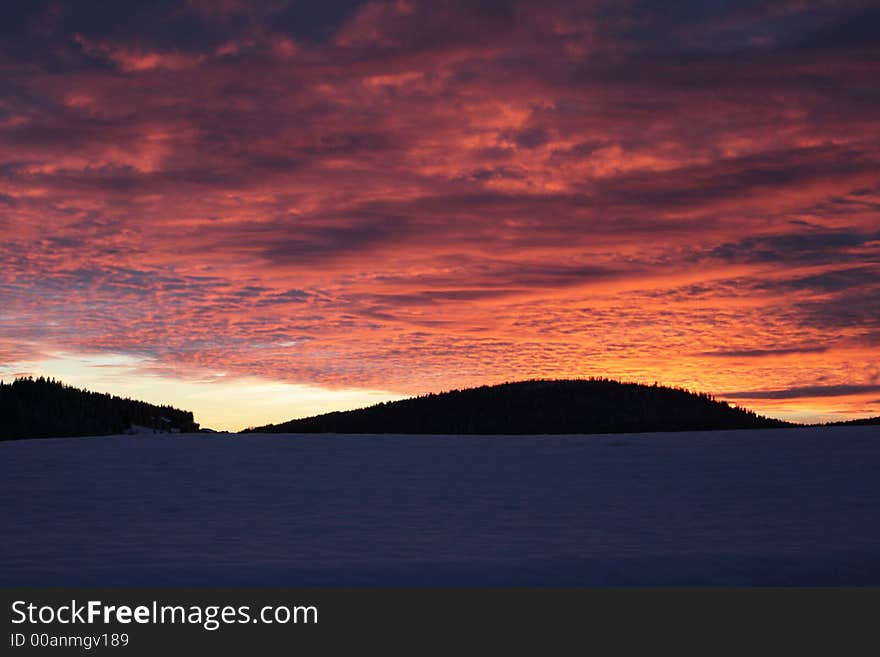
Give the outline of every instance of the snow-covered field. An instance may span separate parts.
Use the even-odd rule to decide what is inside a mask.
[[[580,436],[499,437],[208,435],[138,436],[0,442],[0,585],[164,585],[179,584],[256,585],[495,585],[880,584],[880,427],[840,427],[776,430]]]

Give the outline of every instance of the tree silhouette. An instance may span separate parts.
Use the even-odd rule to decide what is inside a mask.
[[[52,379],[27,377],[15,379],[10,385],[0,381],[0,440],[117,434],[127,431],[134,425],[162,431],[198,431],[192,412],[177,409],[170,406],[157,406],[135,400],[77,389]]]
[[[706,393],[694,393],[682,388],[625,383],[603,378],[580,380],[535,380],[433,394],[346,412],[337,412],[251,429],[258,432],[484,434],[567,434],[760,428],[788,426],[785,422],[758,416],[754,412],[718,401]]]

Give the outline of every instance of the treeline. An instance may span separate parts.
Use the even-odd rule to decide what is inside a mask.
[[[880,416],[870,418],[864,418],[852,420],[828,422],[822,426],[869,426],[880,425]]]
[[[761,428],[791,426],[785,422],[760,416],[751,411],[727,404],[703,393],[693,393],[685,389],[620,382],[608,379],[581,380],[537,380],[458,390],[381,404],[358,410],[332,413],[246,430],[253,432],[289,433],[397,433],[420,434],[577,434]]]
[[[123,433],[135,426],[162,431],[190,432],[199,430],[192,413],[167,406],[158,406],[135,400],[77,389],[52,379],[18,378],[10,384],[0,382],[0,440],[35,438],[107,435]]]

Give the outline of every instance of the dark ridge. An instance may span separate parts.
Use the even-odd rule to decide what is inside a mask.
[[[870,418],[864,418],[852,420],[830,422],[825,424],[824,426],[867,426],[880,425],[880,416]]]
[[[459,390],[385,403],[357,410],[332,413],[249,429],[245,432],[288,433],[397,433],[420,434],[580,434],[761,428],[793,426],[783,421],[766,418],[701,393],[656,385],[650,386],[603,379],[582,380],[536,380]]]
[[[168,406],[157,406],[135,400],[77,389],[52,379],[17,378],[11,385],[0,381],[0,440],[35,438],[110,435],[124,433],[134,425],[165,432],[197,432],[200,426],[194,422],[193,413]]]

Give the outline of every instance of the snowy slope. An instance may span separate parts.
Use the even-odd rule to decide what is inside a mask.
[[[420,436],[198,435],[86,438],[0,443],[0,584],[219,584],[315,585],[330,584],[552,584],[556,585],[709,584],[880,584],[880,427],[815,428],[602,436],[432,437]]]

